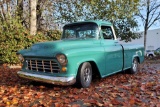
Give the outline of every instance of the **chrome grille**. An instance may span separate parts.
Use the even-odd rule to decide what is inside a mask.
[[[60,68],[57,62],[51,60],[47,61],[49,60],[36,60],[26,59],[27,65],[27,69],[34,71],[43,72],[57,73],[60,72]]]

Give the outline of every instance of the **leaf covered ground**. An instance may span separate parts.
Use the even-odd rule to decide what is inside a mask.
[[[29,81],[18,78],[16,73],[20,69],[10,69],[6,67],[0,66],[0,107],[7,107],[5,106],[12,107],[86,107],[90,106],[115,107],[160,107],[160,63],[155,63],[145,62],[141,64],[139,72],[137,74],[133,75],[125,73],[118,73],[114,75],[101,79],[95,78],[89,88],[76,88],[76,86],[59,86],[48,84]]]

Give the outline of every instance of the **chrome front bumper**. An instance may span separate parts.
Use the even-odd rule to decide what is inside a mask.
[[[29,72],[18,71],[17,73],[19,77],[28,79],[32,80],[37,81],[48,83],[54,84],[57,85],[72,85],[76,82],[76,78],[74,77],[60,77],[46,76],[37,74],[27,73]]]

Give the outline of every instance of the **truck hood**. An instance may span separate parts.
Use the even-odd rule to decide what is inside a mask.
[[[93,41],[96,41],[93,39],[88,40],[86,39],[75,39],[73,40],[61,40],[55,41],[43,42],[37,43],[32,45],[30,49],[24,50],[22,50],[18,53],[20,53],[24,56],[37,56],[37,57],[39,56],[44,57],[42,56],[47,57],[52,57],[57,53],[61,53],[66,50],[71,49],[83,48],[88,47],[93,47]]]

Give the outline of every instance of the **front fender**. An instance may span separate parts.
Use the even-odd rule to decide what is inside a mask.
[[[78,69],[81,64],[85,62],[93,61],[97,66],[97,67],[100,72],[100,76],[101,74],[101,72],[105,71],[105,57],[103,49],[104,50],[102,47],[95,47],[97,48],[79,49],[73,50],[69,50],[65,52],[66,56],[67,56],[68,62],[67,66],[68,72],[69,73],[76,76],[78,72]]]

